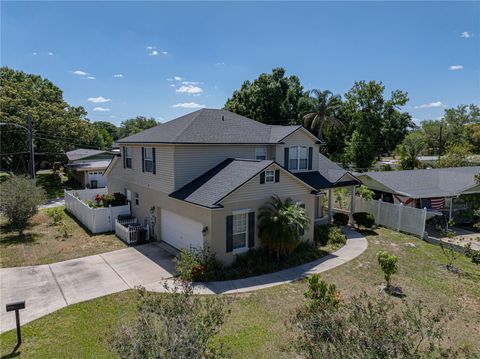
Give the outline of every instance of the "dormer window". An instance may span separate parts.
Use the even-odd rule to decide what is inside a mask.
[[[255,151],[255,159],[258,160],[266,160],[267,158],[266,148],[256,148]]]
[[[265,173],[265,181],[266,183],[275,182],[275,171],[271,170],[266,170]]]
[[[289,167],[288,165],[289,170],[306,170],[308,167],[308,148],[305,146],[291,146],[289,149]]]

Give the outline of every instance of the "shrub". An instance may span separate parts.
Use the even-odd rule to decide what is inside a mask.
[[[462,354],[451,348],[446,350],[439,346],[443,343],[445,323],[448,319],[442,307],[434,312],[426,311],[423,303],[419,301],[410,304],[406,301],[402,301],[396,304],[385,296],[379,296],[371,297],[364,293],[337,305],[316,306],[308,303],[298,309],[290,322],[298,329],[299,335],[294,346],[299,357],[306,358],[320,358],[329,359],[352,358],[427,358],[440,357],[440,353],[450,354],[441,357],[457,358]]]
[[[121,206],[127,204],[127,199],[125,195],[117,192],[118,193],[111,194],[107,194],[102,196],[102,200],[104,208],[105,207],[109,207],[109,205],[114,206]]]
[[[189,281],[207,281],[215,279],[219,277],[223,269],[223,265],[217,260],[215,253],[207,247],[202,249],[198,249],[194,248],[181,250],[179,257],[174,259],[175,268],[181,279]]]
[[[475,250],[471,248],[471,243],[468,243],[465,247],[465,255],[469,258],[471,259],[472,263],[476,264],[480,264],[480,250]]]
[[[47,210],[47,215],[52,219],[52,223],[55,227],[59,225],[64,221],[66,217],[65,212],[63,207],[54,207],[56,208],[51,208]]]
[[[326,224],[322,225],[316,225],[314,229],[314,240],[316,245],[323,246],[330,244],[335,246],[338,245],[344,245],[346,242],[346,237],[337,226],[330,224]]]
[[[398,271],[398,259],[395,255],[391,254],[386,251],[379,251],[377,254],[377,259],[380,266],[384,274],[384,277],[387,283],[387,288],[390,288],[391,284],[391,276]]]
[[[311,305],[315,307],[337,306],[340,302],[340,295],[336,288],[335,284],[329,284],[324,281],[320,279],[320,274],[314,274],[307,278],[308,288],[304,295],[307,298],[311,300]]]
[[[348,215],[344,213],[337,212],[333,214],[333,223],[337,225],[341,225],[345,226],[348,225],[349,221],[349,217]]]
[[[454,265],[454,261],[456,260],[459,255],[451,246],[446,246],[441,242],[440,241],[440,246],[442,250],[442,252],[446,258],[447,260],[447,264],[446,266],[449,271],[457,271],[457,269]]]
[[[353,214],[353,218],[358,227],[362,226],[365,228],[372,228],[375,223],[375,218],[373,214],[366,212],[357,212]]]
[[[27,225],[29,220],[38,210],[38,206],[46,200],[46,193],[43,188],[36,186],[35,181],[26,177],[20,176],[12,176],[2,184],[1,189],[0,212],[2,212],[12,227],[18,229],[20,234],[22,234]]]
[[[221,349],[214,346],[212,340],[218,333],[228,314],[227,300],[223,297],[217,296],[200,296],[194,295],[192,287],[184,282],[181,286],[175,283],[173,288],[164,286],[170,293],[166,294],[150,293],[142,288],[137,289],[138,299],[137,313],[133,320],[122,322],[119,329],[111,335],[109,339],[110,345],[120,358],[182,358],[203,359],[224,357]]]

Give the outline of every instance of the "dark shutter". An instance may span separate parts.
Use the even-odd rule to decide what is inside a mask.
[[[313,149],[314,148],[310,147],[308,149],[308,170],[312,170],[313,151]]]
[[[226,252],[232,252],[233,250],[233,215],[230,215],[226,217]]]
[[[122,147],[123,161],[123,168],[126,168],[126,147],[124,146]]]
[[[284,166],[288,171],[289,165],[289,149],[290,148],[286,147],[284,149]]]
[[[260,175],[260,184],[264,184],[265,182],[265,171],[263,171]]]
[[[255,212],[249,212],[248,215],[248,247],[251,248],[255,246]]]
[[[145,172],[145,165],[144,161],[145,157],[145,149],[143,146],[141,149],[142,154],[141,152],[142,168],[142,172]]]
[[[275,182],[279,182],[280,178],[280,170],[275,170]]]
[[[156,174],[156,153],[155,148],[152,148],[152,153],[153,169],[153,174]]]

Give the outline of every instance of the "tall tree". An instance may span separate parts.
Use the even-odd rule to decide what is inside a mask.
[[[86,117],[86,112],[83,107],[73,107],[64,101],[62,91],[50,81],[39,76],[29,74],[3,66],[0,70],[0,122],[27,127],[27,112],[32,113],[35,149],[37,154],[36,158],[37,166],[40,159],[53,160],[64,157],[63,152],[75,147],[92,147],[97,148],[102,146],[102,138]],[[27,170],[27,161],[28,155],[18,153],[28,151],[28,132],[21,128],[6,125],[1,127],[1,167],[16,172],[23,172]]]
[[[353,87],[345,94],[344,110],[344,114],[349,120],[352,136],[346,152],[349,161],[353,163],[354,167],[358,169],[365,169],[369,168],[375,159],[384,151],[395,148],[403,138],[402,135],[411,124],[410,116],[406,113],[400,112],[400,107],[406,104],[408,100],[408,95],[404,92],[397,90],[392,92],[390,99],[386,100],[384,97],[385,86],[381,83],[360,81],[355,83]],[[388,127],[395,123],[396,128],[393,132]],[[357,153],[360,149],[363,153]]]
[[[138,116],[134,118],[122,121],[119,131],[119,138],[123,138],[140,132],[158,125],[158,122],[153,118],[147,118],[143,116]]]
[[[342,105],[341,96],[339,95],[335,95],[329,90],[323,91],[316,89],[310,91],[310,96],[308,99],[310,106],[309,110],[303,116],[303,121],[304,127],[308,129],[323,141],[323,131],[326,124],[329,123],[337,128],[343,128],[343,123],[336,116]]]
[[[446,109],[443,119],[447,127],[447,140],[448,144],[452,144],[462,142],[464,143],[468,142],[467,133],[465,130],[467,124],[480,124],[480,107],[474,104],[468,105],[460,105],[455,108]]]
[[[223,109],[225,109],[261,122],[269,124],[284,125],[289,123],[298,119],[299,111],[299,99],[308,95],[305,93],[298,77],[293,75],[286,78],[284,68],[274,68],[271,74],[263,73],[256,79],[252,82],[247,80],[242,84],[241,88],[233,93],[232,97],[228,99]]]
[[[420,156],[426,145],[426,141],[425,134],[421,131],[414,131],[407,134],[401,144],[397,145],[397,151],[401,157],[401,163],[402,169],[407,170],[416,168],[418,165],[418,156]]]

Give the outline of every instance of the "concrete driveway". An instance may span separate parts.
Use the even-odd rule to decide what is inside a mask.
[[[6,313],[5,304],[20,300],[26,300],[26,309],[20,311],[21,323],[23,324],[43,316],[68,305],[133,288],[139,285],[145,285],[172,277],[174,268],[171,255],[156,243],[152,243],[141,246],[132,247],[101,254],[69,260],[48,265],[42,265],[26,267],[0,268],[0,333],[15,328],[14,312]]]

